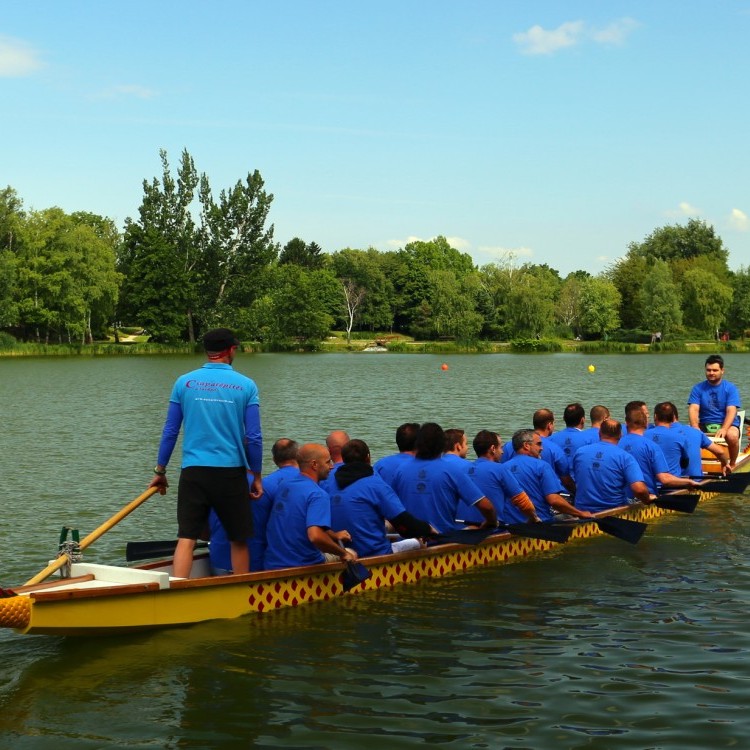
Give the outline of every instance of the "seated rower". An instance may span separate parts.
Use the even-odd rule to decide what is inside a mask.
[[[393,476],[396,471],[402,462],[411,460],[414,457],[416,436],[420,426],[418,423],[404,423],[397,428],[395,439],[399,452],[391,455],[385,456],[377,461],[374,465],[374,469],[389,486],[391,485]]]
[[[393,487],[406,509],[416,517],[426,519],[438,533],[446,533],[464,527],[462,523],[457,522],[457,510],[460,499],[470,506],[475,506],[484,519],[482,525],[493,528],[497,526],[497,516],[493,504],[468,477],[465,470],[451,461],[444,459],[445,435],[439,424],[427,422],[421,425],[416,442],[414,459],[403,464],[394,475]]]
[[[429,524],[409,514],[396,494],[373,470],[369,448],[363,440],[352,439],[342,447],[343,463],[335,474],[336,488],[331,495],[331,520],[334,528],[346,528],[351,536],[350,545],[360,557],[401,552],[422,547],[419,537],[429,536],[433,531]],[[386,519],[393,527],[404,539],[391,542],[386,533]]]
[[[537,521],[553,521],[553,511],[580,518],[589,518],[593,514],[572,505],[559,494],[563,489],[561,482],[550,466],[540,458],[544,449],[541,437],[534,430],[522,429],[515,432],[512,438],[514,453],[513,458],[505,465],[518,483],[523,488],[533,504]],[[521,523],[528,520],[518,507],[507,503],[505,515],[508,523]]]
[[[720,464],[722,473],[726,475],[730,472],[727,455],[723,447],[713,441],[701,430],[690,425],[679,422],[679,416],[677,408],[672,402],[666,402],[672,406],[675,420],[671,425],[671,429],[675,429],[681,432],[685,438],[688,452],[688,462],[681,473],[685,476],[696,477],[703,476],[702,452],[704,449],[713,455]]]
[[[641,502],[647,502],[653,498],[649,492],[639,465],[630,454],[618,446],[622,430],[620,422],[613,419],[606,419],[600,426],[600,442],[583,446],[576,451],[573,458],[573,475],[577,486],[576,507],[580,510],[598,512],[623,505],[623,496],[634,497]]]
[[[632,455],[642,470],[645,482],[651,495],[657,493],[659,484],[667,488],[674,489],[693,487],[697,487],[698,483],[684,476],[677,476],[669,472],[669,468],[663,452],[657,443],[647,439],[644,435],[647,428],[647,418],[641,406],[641,402],[631,402],[625,407],[627,432],[618,443],[619,447]],[[625,502],[629,499],[630,495],[626,493]]]
[[[266,545],[266,527],[269,513],[274,500],[279,483],[289,476],[298,473],[297,452],[299,447],[297,442],[288,438],[281,438],[275,442],[272,448],[272,459],[278,469],[264,478],[263,493],[259,499],[249,498],[253,522],[253,531],[248,543],[251,571],[259,571],[264,569],[264,560]],[[216,514],[212,511],[209,518],[210,536],[209,557],[212,575],[224,575],[232,573],[229,541],[225,531]]]
[[[323,445],[311,443],[302,446],[298,453],[299,473],[283,480],[278,487],[276,498],[269,515],[266,536],[267,545],[265,563],[265,570],[311,565],[332,561],[355,561],[358,557],[355,550],[341,546],[341,542],[351,540],[347,531],[332,532],[331,527],[330,497],[317,483],[327,477],[331,470],[332,462],[328,449]]]
[[[667,462],[669,472],[677,476],[683,475],[683,468],[689,464],[689,452],[686,438],[681,431],[670,429],[675,420],[675,412],[670,402],[663,402],[656,405],[654,409],[654,426],[645,431],[644,436],[658,445],[662,450]]]
[[[511,518],[507,509],[511,504],[519,510],[525,521],[538,521],[532,502],[507,465],[499,463],[501,452],[501,440],[497,433],[489,430],[480,430],[473,440],[473,447],[478,459],[471,464],[468,473],[469,477],[493,504],[501,522],[509,523]],[[483,518],[479,512],[464,505],[459,510],[464,520],[470,523],[482,523]]]

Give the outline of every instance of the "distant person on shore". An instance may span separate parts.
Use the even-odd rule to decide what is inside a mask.
[[[343,464],[335,475],[336,488],[331,494],[331,519],[334,528],[345,528],[351,536],[350,545],[360,557],[388,554],[421,548],[420,539],[431,535],[433,531],[428,523],[409,514],[396,494],[373,470],[369,448],[363,440],[352,439],[342,449]],[[386,532],[386,519],[403,539],[390,541]]]
[[[352,540],[347,530],[333,531],[331,527],[331,507],[329,495],[317,484],[327,477],[333,462],[325,445],[310,443],[302,446],[298,453],[299,472],[281,481],[276,492],[276,498],[271,508],[266,529],[266,540],[265,569],[270,570],[282,568],[312,565],[332,561],[355,561],[358,555],[352,548],[343,548],[342,543]]]
[[[729,469],[734,470],[739,451],[740,439],[740,420],[737,414],[742,405],[738,388],[732,383],[723,379],[724,373],[724,359],[719,355],[710,355],[705,361],[705,373],[706,379],[693,387],[688,398],[688,406],[689,424],[693,427],[698,428],[715,438],[722,439],[726,442],[729,453]]]
[[[182,467],[178,488],[178,540],[174,560],[174,576],[185,578],[190,575],[196,541],[206,532],[211,509],[215,510],[230,541],[232,570],[236,573],[249,572],[249,555],[247,541],[252,532],[252,518],[248,498],[257,499],[262,495],[262,443],[258,389],[251,379],[234,371],[232,365],[240,342],[228,328],[217,328],[204,333],[203,341],[208,361],[200,368],[179,377],[173,387],[151,487],[157,487],[163,495],[168,486],[166,470],[183,423]],[[253,479],[248,485],[248,469]]]

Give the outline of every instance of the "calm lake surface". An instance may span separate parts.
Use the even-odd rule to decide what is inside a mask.
[[[636,548],[607,536],[559,547],[554,553],[435,581],[231,621],[124,637],[82,640],[24,636],[0,630],[0,748],[392,748],[434,746],[461,748],[744,748],[750,746],[750,524],[743,497],[727,496],[701,506],[693,516],[677,515],[653,523]],[[690,387],[702,377],[704,355],[408,355],[406,354],[240,355],[234,366],[258,382],[267,454],[276,437],[322,441],[329,430],[341,428],[369,443],[374,459],[394,451],[394,429],[404,421],[437,421],[445,427],[498,430],[503,438],[529,424],[533,410],[544,405],[560,416],[567,402],[603,403],[619,418],[627,400],[673,401],[683,410]],[[85,536],[144,490],[150,478],[173,378],[203,362],[201,357],[153,357],[0,359],[0,536],[0,587],[24,582],[54,557],[61,525],[77,526]],[[175,490],[165,497],[155,496],[88,549],[86,560],[120,564],[127,540],[175,538]],[[750,400],[750,355],[726,356],[727,375]],[[176,488],[178,454],[169,478]]]

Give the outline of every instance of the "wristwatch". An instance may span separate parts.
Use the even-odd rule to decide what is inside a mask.
[[[155,475],[161,476],[165,476],[167,472],[166,473],[166,469],[159,469],[156,465],[153,470]]]

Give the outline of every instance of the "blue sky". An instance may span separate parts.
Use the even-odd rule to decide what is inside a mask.
[[[749,122],[750,0],[611,2],[380,0],[376,3],[336,0],[256,2],[250,0],[162,1],[4,0],[0,24],[0,90],[2,94],[0,184],[14,187],[28,209],[86,210],[112,217],[121,228],[126,216],[137,216],[144,180],[160,175],[159,148],[166,149],[174,166],[186,147],[217,193],[258,168],[275,197],[270,216],[279,243],[298,236],[333,252],[344,247],[392,249],[441,234],[480,264],[500,260],[546,263],[565,274],[579,268],[597,274],[656,228],[697,217],[713,224],[730,251],[730,268],[750,265]]]

